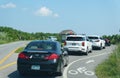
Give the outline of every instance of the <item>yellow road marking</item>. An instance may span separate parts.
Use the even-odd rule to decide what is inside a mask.
[[[2,70],[11,66],[16,64],[16,62],[11,62],[13,63],[10,63],[0,67],[0,70]]]
[[[0,64],[1,64],[7,60],[16,50],[20,48],[19,46],[18,48],[17,48],[12,51],[1,60],[0,59]]]
[[[13,50],[1,60],[0,59],[0,64],[4,63],[16,50],[20,48],[21,47],[17,47],[17,48]],[[13,63],[10,63],[0,67],[0,70],[2,70],[15,64],[17,63],[15,62],[11,62]],[[23,47],[25,45],[24,43]]]

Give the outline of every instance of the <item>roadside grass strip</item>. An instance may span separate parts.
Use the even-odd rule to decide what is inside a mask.
[[[19,53],[23,51],[25,47],[22,47],[18,48],[15,52],[15,53]]]
[[[13,54],[16,50],[20,48],[21,47],[18,47],[12,51],[8,54],[1,60],[0,59],[0,64],[2,64]]]
[[[17,62],[12,62],[10,63],[0,67],[0,70],[2,70],[11,66],[15,65],[16,63]]]
[[[120,43],[118,46],[109,57],[108,59],[107,59],[103,62],[97,66],[95,72],[96,70],[96,74],[98,78],[120,78]]]

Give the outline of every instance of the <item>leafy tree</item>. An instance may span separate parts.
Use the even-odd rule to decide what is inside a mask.
[[[31,33],[25,32],[11,28],[12,27],[9,27],[5,26],[7,27],[0,26],[0,39],[1,39],[5,41],[10,41],[8,42],[12,41],[25,40],[42,40],[46,39],[50,36],[54,36],[58,38],[59,40],[59,34],[57,33],[45,33],[41,32]]]

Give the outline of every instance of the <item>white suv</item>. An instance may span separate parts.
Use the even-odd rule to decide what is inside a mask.
[[[93,48],[99,48],[101,50],[103,48],[105,48],[105,40],[101,37],[96,35],[92,35],[87,37],[91,40]]]
[[[92,52],[92,44],[88,38],[84,35],[70,35],[68,36],[67,36],[66,40],[64,46],[65,44],[64,49],[66,49],[68,51],[72,51],[73,53],[73,51],[85,53],[83,54],[88,55],[88,52]]]

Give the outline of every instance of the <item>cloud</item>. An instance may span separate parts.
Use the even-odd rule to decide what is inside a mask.
[[[0,8],[16,8],[16,5],[10,2],[11,3],[3,4],[5,5],[0,5]]]
[[[58,17],[59,15],[54,13],[52,10],[44,6],[42,7],[35,12],[35,15],[40,16],[51,16]]]
[[[34,13],[39,16],[48,16],[52,15],[53,12],[48,8],[46,7],[42,7]]]

